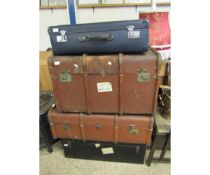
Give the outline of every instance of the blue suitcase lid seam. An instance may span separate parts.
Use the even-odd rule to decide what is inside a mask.
[[[149,21],[145,19],[146,20],[141,20],[123,21],[111,22],[101,23],[97,23],[81,24],[70,26],[72,25],[64,25],[52,26],[48,27],[48,33],[57,35],[58,34],[60,30],[66,30],[66,33],[76,33],[93,32],[97,32],[110,31],[123,30],[127,30],[127,27],[131,25],[135,26],[134,30],[137,29],[145,29],[149,28]],[[58,32],[53,32],[53,29],[59,29]],[[120,23],[120,27],[119,25]]]

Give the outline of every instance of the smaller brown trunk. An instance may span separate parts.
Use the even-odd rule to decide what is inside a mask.
[[[93,114],[89,115],[85,114],[63,113],[59,113],[56,109],[51,109],[48,114],[48,118],[51,128],[52,133],[54,138],[65,138],[82,140],[103,141],[118,143],[123,143],[146,144],[150,144],[153,125],[153,116],[143,116],[125,115],[121,116],[113,115],[103,115]]]

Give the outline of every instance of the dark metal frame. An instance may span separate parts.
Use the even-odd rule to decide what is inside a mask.
[[[170,163],[171,159],[169,158],[164,158],[166,152],[168,148],[170,143],[171,133],[159,134],[155,128],[154,130],[154,137],[152,145],[150,151],[148,158],[146,161],[146,165],[149,166],[151,165],[151,162],[157,162],[166,163]],[[167,137],[164,144],[163,148],[162,148],[160,157],[153,157],[156,149],[157,149],[158,145],[158,140],[161,138],[159,137],[164,135],[167,135]]]
[[[44,102],[46,103],[42,104],[44,105],[40,104],[39,122],[39,126],[40,138],[39,142],[40,146],[40,149],[44,148],[48,148],[47,149],[49,153],[53,152],[52,144],[53,145],[56,141],[57,143],[58,139],[53,139],[51,132],[47,114],[48,114],[48,110],[52,107],[51,106],[54,102],[51,92],[47,91],[40,93],[40,101],[42,96],[43,98],[46,94],[47,97],[51,97],[49,99],[45,99]]]

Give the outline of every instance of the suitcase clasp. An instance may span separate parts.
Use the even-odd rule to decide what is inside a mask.
[[[147,72],[146,71],[143,67],[141,67],[137,74],[137,82],[143,83],[150,82],[150,76],[151,74]]]
[[[61,34],[57,36],[57,42],[67,42],[67,38],[66,31],[65,30],[61,30],[60,33]]]
[[[71,75],[68,70],[64,69],[66,70],[64,70],[60,73],[59,78],[61,82],[72,82],[72,78]]]
[[[135,127],[137,126],[135,125],[128,125],[128,134],[131,135],[137,135],[139,133],[139,129]]]
[[[131,25],[129,26],[127,26],[128,33],[128,37],[129,39],[133,39],[140,38],[140,31],[137,31],[139,30],[134,31],[135,26]]]

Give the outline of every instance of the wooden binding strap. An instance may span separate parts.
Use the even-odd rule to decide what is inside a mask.
[[[48,113],[47,116],[48,114],[48,119],[50,126],[53,138],[56,139],[57,138],[54,126],[54,123],[52,121],[52,117],[53,113],[52,112],[53,109],[52,106]]]
[[[115,120],[114,124],[115,122],[114,126],[115,134],[114,143],[117,144],[118,138],[118,127],[119,129],[118,120],[118,115],[115,115]]]
[[[53,61],[55,57],[52,54],[49,58],[48,56],[48,68],[50,75],[52,83],[53,92],[54,96],[54,101],[56,105],[56,108],[60,111],[62,111],[62,107],[61,109],[60,104],[59,102],[61,101],[60,98],[60,94],[58,93],[59,91],[57,90],[59,83],[60,85],[59,79],[57,74],[59,73],[55,70],[58,70],[55,68],[53,63],[55,62]]]
[[[149,117],[150,119],[150,128],[148,130],[148,134],[147,138],[146,143],[149,144],[151,140],[152,131],[153,131],[154,120],[154,116],[153,115]]]
[[[153,88],[155,88],[154,93],[155,91],[153,99],[153,104],[152,111],[153,115],[155,115],[157,107],[157,100],[159,88],[160,82],[159,71],[160,73],[161,63],[162,61],[160,53],[157,52],[157,51],[150,47],[151,51],[155,54],[157,58],[156,62],[157,66],[156,74],[155,78],[156,77],[155,87]]]
[[[121,68],[122,63],[122,59],[123,55],[122,53],[119,53],[119,114],[122,115],[123,113],[123,85],[122,87],[123,83],[123,76]]]
[[[85,141],[86,141],[85,136],[84,126],[83,121],[83,115],[84,114],[80,113],[80,128],[82,135],[82,140]]]
[[[87,76],[88,76],[86,64],[86,59],[87,55],[85,54],[84,53],[82,58],[83,70],[83,76],[84,86],[86,98],[86,103],[87,113],[90,114],[91,113],[90,108],[89,104],[90,105],[89,99],[90,101],[89,94],[88,85]]]

